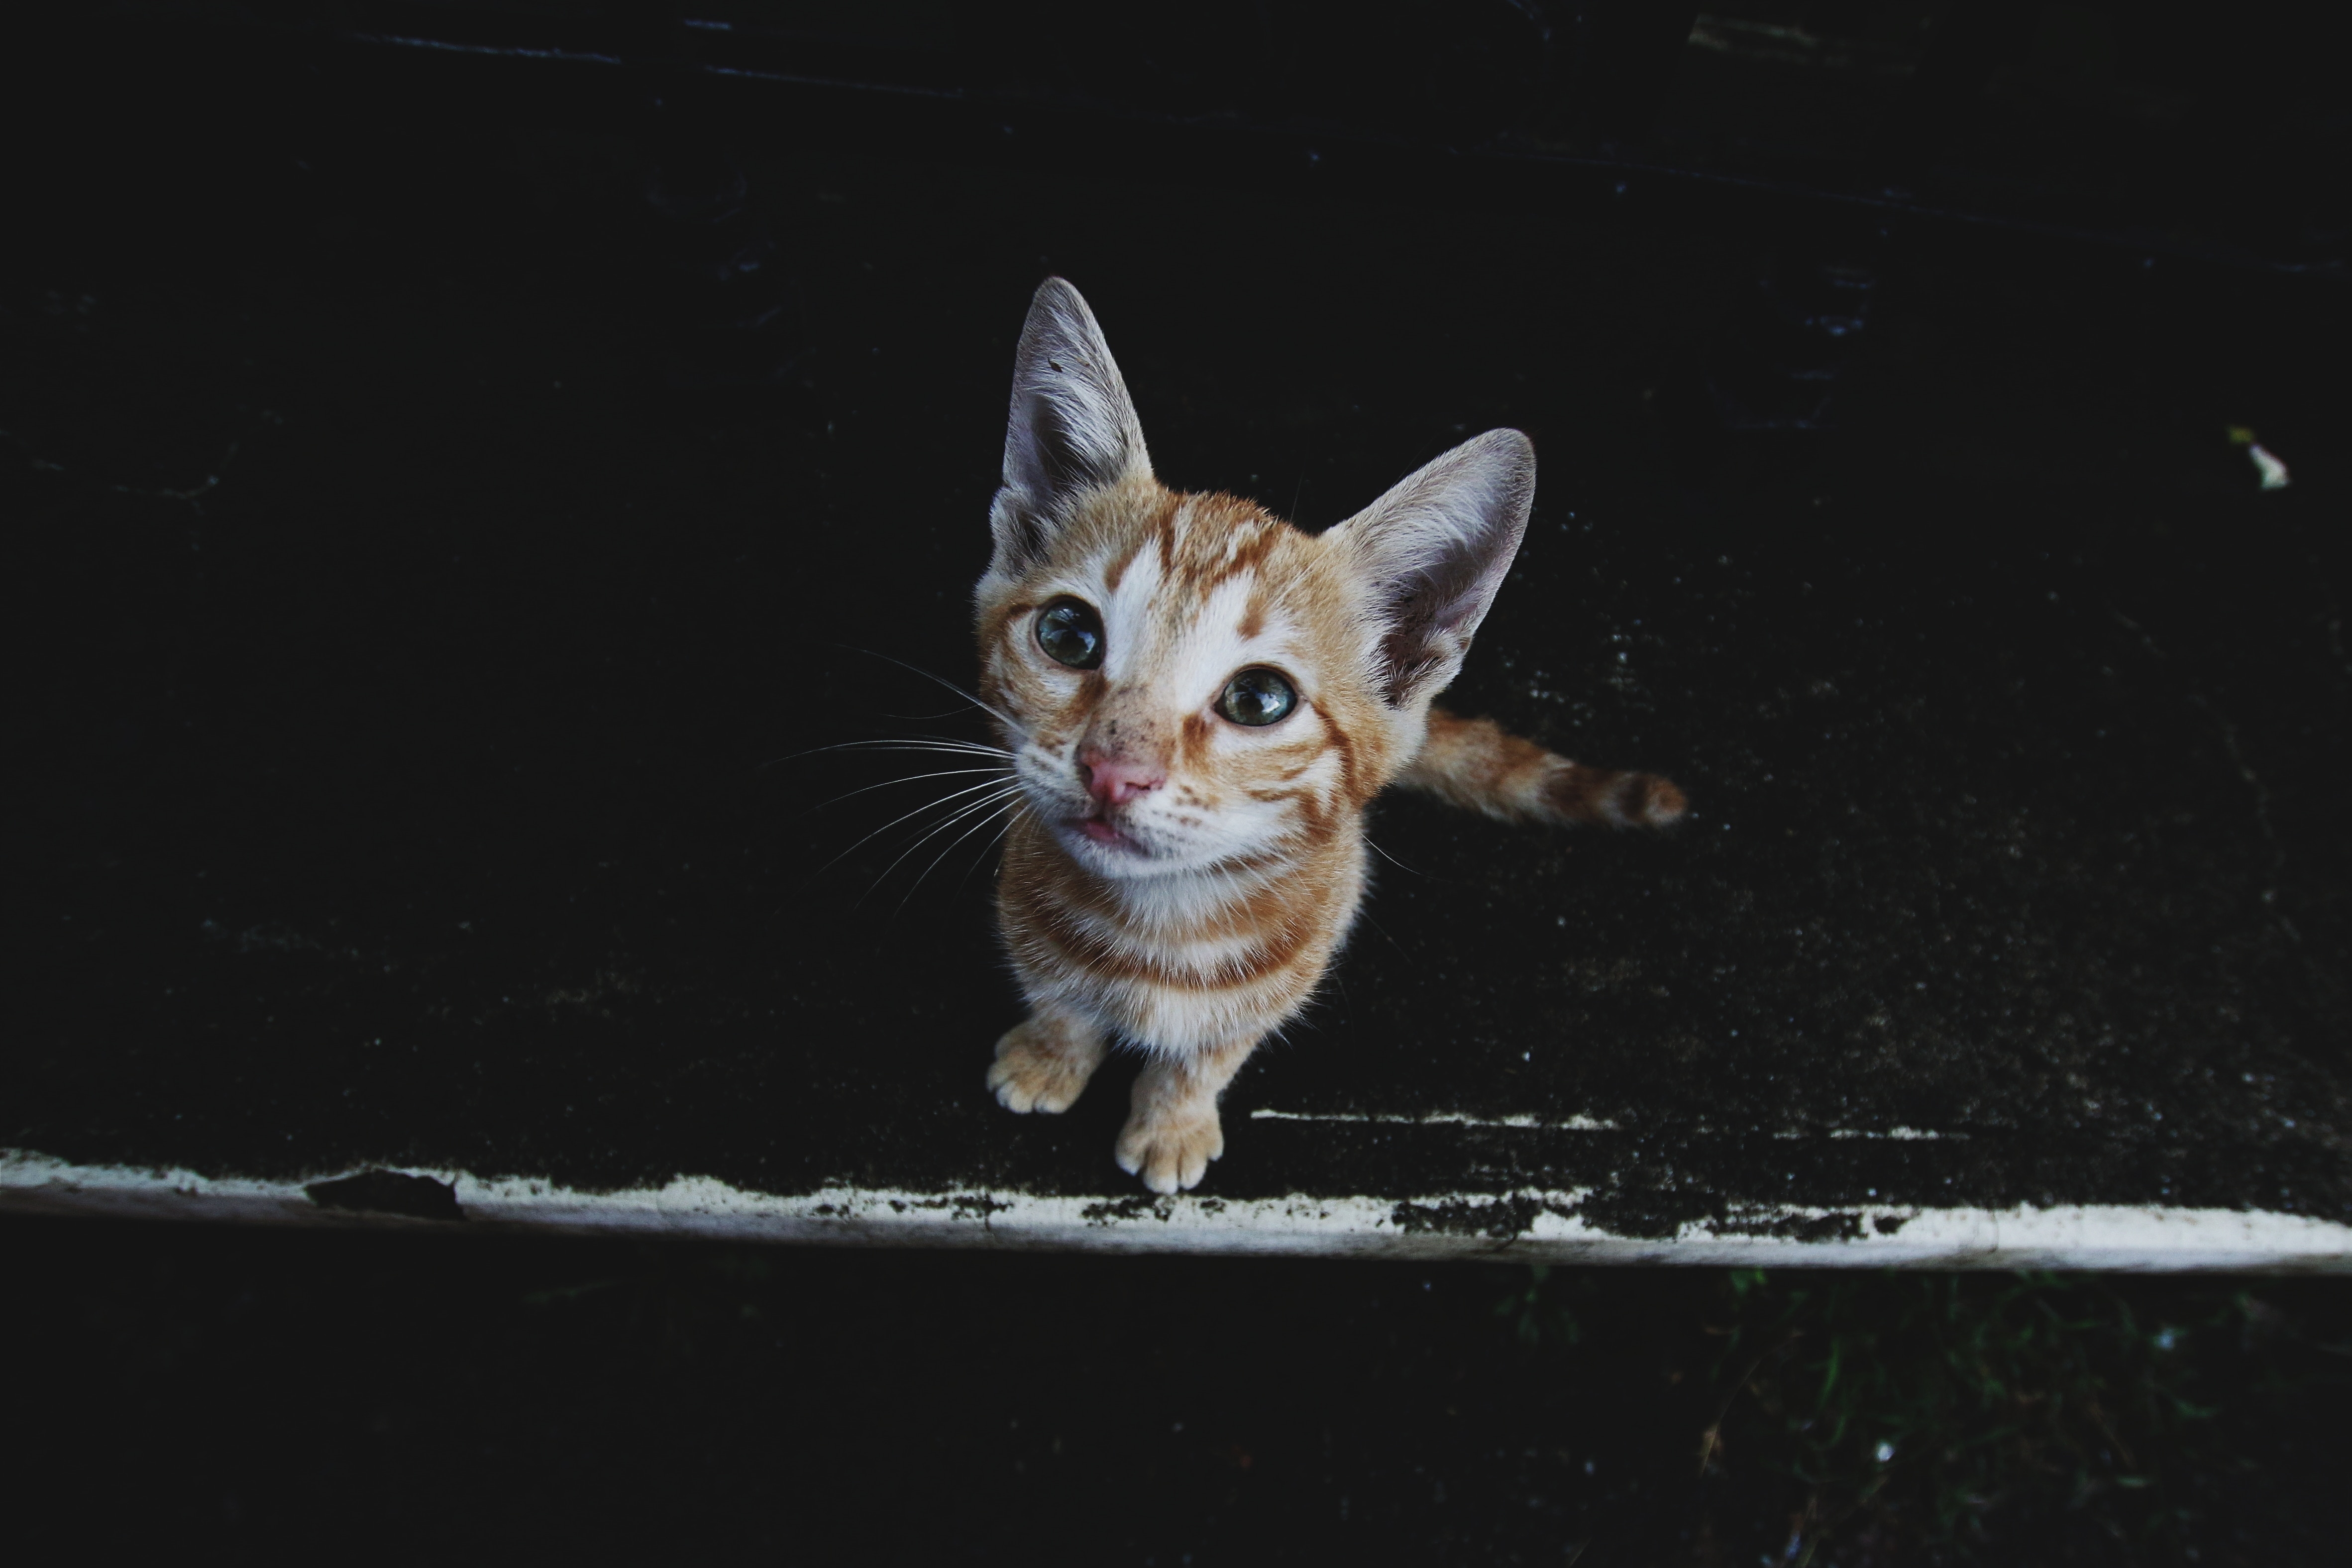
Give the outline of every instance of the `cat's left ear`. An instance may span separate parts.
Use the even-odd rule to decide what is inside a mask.
[[[1490,431],[1448,452],[1402,481],[1370,507],[1328,531],[1325,537],[1344,549],[1356,575],[1366,586],[1381,626],[1376,673],[1389,705],[1402,708],[1432,696],[1453,680],[1519,548],[1532,505],[1536,467],[1534,447],[1523,433],[1509,429]]]
[[[1057,277],[1042,284],[1033,299],[1018,347],[1003,459],[1003,484],[991,510],[997,555],[992,571],[1015,572],[1040,555],[1073,497],[1087,491],[1151,474],[1143,435],[1128,391],[1096,319],[1076,288]]]

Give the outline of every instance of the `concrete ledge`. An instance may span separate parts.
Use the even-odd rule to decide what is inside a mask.
[[[1402,1201],[1376,1197],[1106,1199],[1009,1191],[925,1192],[831,1188],[789,1197],[748,1192],[711,1177],[680,1176],[661,1186],[595,1194],[526,1178],[481,1178],[464,1171],[409,1171],[451,1191],[462,1223],[488,1228],[841,1245],[965,1247],[1648,1265],[2352,1273],[2352,1227],[2294,1215],[2210,1209],[2095,1206],[1832,1210],[1759,1207],[1715,1221],[1687,1223],[1672,1239],[1620,1238],[1567,1213],[1587,1195],[1580,1191],[1437,1195]],[[332,1173],[313,1183],[208,1178],[189,1171],[86,1166],[12,1152],[0,1158],[0,1210],[282,1224],[446,1228],[450,1221],[320,1201],[317,1188],[356,1173]],[[1825,1227],[1851,1233],[1816,1239]]]

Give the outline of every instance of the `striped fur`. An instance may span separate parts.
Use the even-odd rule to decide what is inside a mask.
[[[1683,793],[1670,780],[1650,774],[1598,769],[1565,758],[1505,731],[1490,719],[1465,719],[1433,706],[1423,747],[1396,780],[1401,785],[1507,821],[1659,827],[1681,819],[1687,808]]]
[[[1223,1148],[1215,1102],[1252,1049],[1303,1007],[1348,936],[1365,885],[1364,806],[1392,781],[1508,820],[1658,825],[1683,814],[1682,794],[1664,779],[1583,768],[1481,720],[1463,720],[1429,705],[1454,675],[1517,549],[1532,497],[1533,452],[1517,432],[1494,431],[1439,458],[1349,522],[1313,537],[1236,497],[1171,492],[1156,481],[1122,381],[1086,304],[1067,284],[1049,279],[1034,302],[1018,358],[992,565],[975,592],[982,698],[994,714],[1023,794],[999,875],[1000,929],[1032,1015],[1000,1040],[989,1084],[1010,1110],[1059,1112],[1075,1101],[1115,1038],[1149,1053],[1116,1154],[1158,1192],[1192,1187]],[[1278,670],[1297,694],[1294,710],[1258,728],[1220,716],[1217,697],[1238,670]],[[1100,618],[1100,667],[1070,668],[1047,654],[1037,634],[1042,612],[1075,599]]]

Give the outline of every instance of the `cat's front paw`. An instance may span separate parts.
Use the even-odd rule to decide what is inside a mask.
[[[1118,1141],[1115,1155],[1122,1170],[1140,1176],[1148,1189],[1165,1195],[1193,1187],[1202,1179],[1209,1163],[1223,1154],[1224,1142],[1218,1114],[1213,1108],[1199,1113],[1179,1112],[1150,1116],[1130,1116]]]
[[[1008,1031],[998,1042],[986,1082],[1002,1105],[1012,1112],[1057,1113],[1066,1111],[1080,1096],[1100,1060],[1100,1048],[1086,1049],[1089,1042],[1072,1038],[1072,1031],[1055,1022],[1034,1018]]]

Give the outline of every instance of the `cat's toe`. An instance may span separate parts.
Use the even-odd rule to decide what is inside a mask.
[[[999,1061],[992,1064],[987,1076],[988,1088],[1002,1106],[1017,1113],[1027,1113],[1036,1107],[1037,1098],[1034,1082],[1021,1071],[1018,1064]]]
[[[1066,1082],[1068,1075],[1057,1070],[1058,1064],[1028,1057],[1008,1058],[994,1062],[988,1072],[988,1085],[1002,1106],[1017,1113],[1040,1113],[1055,1114],[1067,1109],[1075,1101],[1084,1081],[1075,1085]]]
[[[988,1087],[1003,1107],[1015,1113],[1060,1113],[1076,1102],[1089,1080],[1094,1064],[1052,1050],[1027,1035],[1025,1025],[1010,1031],[1000,1041],[987,1077]]]
[[[1213,1111],[1205,1116],[1181,1120],[1130,1121],[1121,1134],[1114,1154],[1122,1170],[1140,1176],[1146,1187],[1156,1193],[1170,1195],[1196,1186],[1206,1173],[1208,1164],[1223,1155],[1224,1145],[1220,1121]]]

